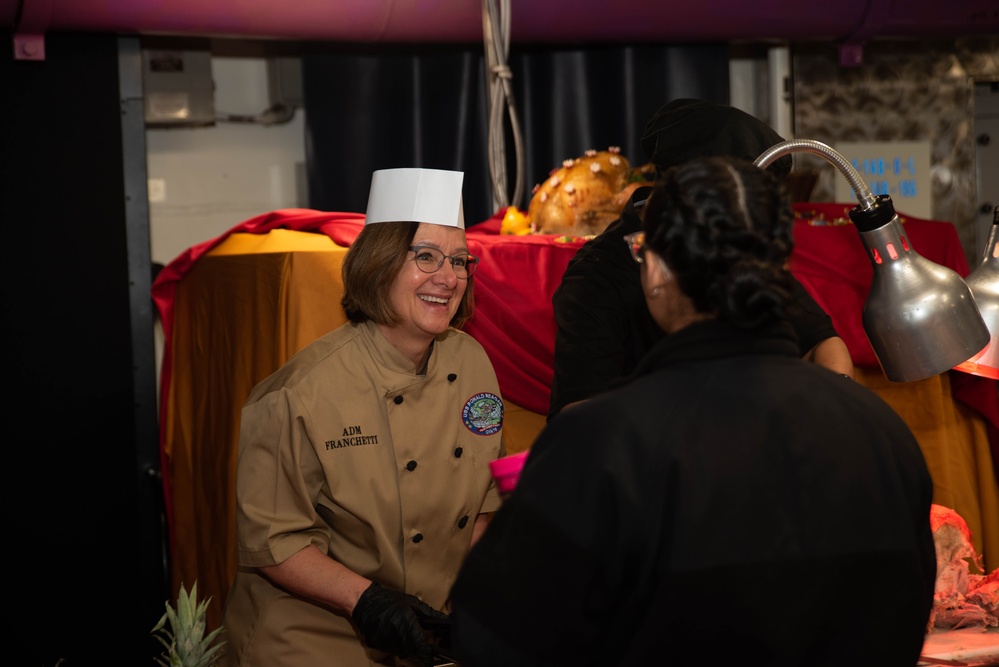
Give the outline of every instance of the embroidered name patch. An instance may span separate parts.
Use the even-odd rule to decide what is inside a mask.
[[[471,432],[480,435],[490,435],[495,433],[501,428],[503,416],[503,403],[499,397],[491,393],[478,393],[468,399],[462,411],[462,418],[465,425]]]

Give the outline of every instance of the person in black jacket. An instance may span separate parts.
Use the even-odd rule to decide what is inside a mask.
[[[640,229],[639,211],[651,188],[641,187],[633,194],[620,217],[601,234],[584,245],[570,262],[552,299],[557,328],[554,353],[554,374],[550,396],[549,419],[568,404],[584,400],[608,388],[628,374],[663,332],[653,323],[642,298],[637,269],[619,238]],[[676,99],[661,107],[646,125],[641,146],[658,173],[694,157],[733,156],[751,161],[784,138],[762,121],[734,107],[693,99]],[[796,305],[789,315],[796,332],[801,357],[853,378],[854,367],[845,343],[838,335],[830,318],[796,279],[792,284]],[[786,177],[792,166],[791,156],[782,156],[768,168],[781,177]]]
[[[528,454],[518,482],[463,565],[452,591],[452,651],[462,667],[752,664],[812,667],[849,665],[912,667],[919,658],[933,601],[936,561],[930,522],[932,483],[919,445],[901,417],[872,391],[819,365],[802,361],[788,315],[792,283],[786,264],[792,248],[792,214],[779,179],[744,160],[702,157],[668,171],[647,202],[642,231],[618,239],[640,271],[641,293],[652,318],[668,335],[656,342],[624,384],[565,410],[550,420]]]

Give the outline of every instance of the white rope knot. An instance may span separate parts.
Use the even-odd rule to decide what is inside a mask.
[[[496,65],[491,68],[492,73],[498,78],[511,79],[512,77],[512,73],[510,69],[507,65]]]

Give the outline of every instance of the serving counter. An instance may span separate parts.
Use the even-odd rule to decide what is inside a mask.
[[[975,627],[931,632],[926,638],[918,666],[927,666],[950,665],[968,667],[982,667],[999,665],[999,628],[988,628]]]
[[[235,570],[235,469],[240,410],[252,387],[312,340],[343,323],[340,270],[346,250],[364,224],[360,214],[288,209],[270,212],[241,223],[219,237],[189,249],[160,271],[152,290],[165,335],[161,377],[160,434],[173,589],[197,582],[203,597],[213,597],[208,614],[209,626],[220,623],[222,603]],[[853,205],[798,204],[792,271],[832,317],[857,366],[857,377],[896,409],[916,435],[934,478],[934,502],[956,509],[968,523],[988,571],[999,566],[999,492],[995,467],[999,442],[999,401],[994,382],[952,371],[917,382],[891,383],[882,374],[860,322],[872,270],[861,241],[845,214]],[[502,212],[467,231],[469,250],[483,259],[475,277],[475,315],[464,328],[482,344],[494,365],[506,405],[503,437],[509,454],[527,450],[544,424],[551,382],[555,327],[550,299],[568,263],[585,240],[544,235],[499,235]],[[911,219],[904,220],[911,243],[923,256],[967,275],[968,269],[955,228],[948,223]]]

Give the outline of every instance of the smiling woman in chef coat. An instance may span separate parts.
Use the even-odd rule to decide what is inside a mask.
[[[445,620],[448,593],[462,560],[500,502],[487,463],[502,455],[503,404],[493,368],[480,344],[457,328],[472,314],[472,280],[477,261],[467,249],[461,200],[462,173],[427,169],[393,169],[374,172],[364,227],[344,257],[342,305],[350,321],[303,349],[253,390],[242,412],[236,484],[239,569],[225,605],[223,624],[227,632],[226,660],[229,665],[367,666],[396,663],[401,658],[429,666],[432,654],[422,624]]]

